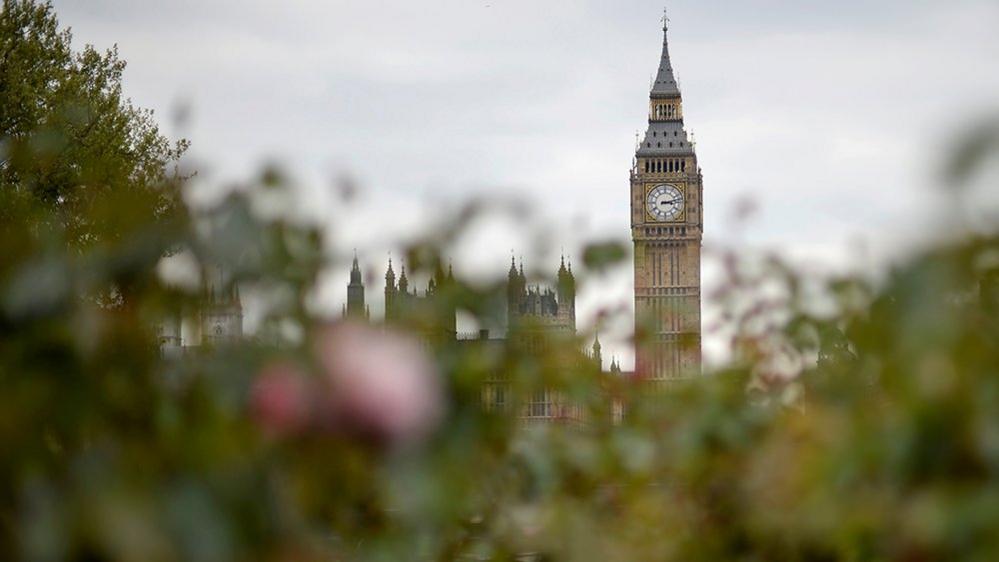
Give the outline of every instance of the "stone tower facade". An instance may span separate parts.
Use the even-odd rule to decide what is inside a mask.
[[[357,257],[355,253],[350,274],[350,281],[347,288],[347,301],[344,312],[346,316],[354,318],[368,318],[368,311],[365,304],[365,297],[361,271],[359,266]]]
[[[575,280],[570,267],[568,269],[563,258],[557,273],[557,286],[554,290],[537,286],[528,286],[522,264],[518,271],[512,259],[507,282],[507,324],[510,331],[527,332],[541,330],[549,333],[562,332],[569,334],[576,334],[575,297]]]
[[[630,176],[631,223],[634,248],[634,273],[636,324],[636,375],[662,384],[699,374],[701,364],[700,293],[700,262],[703,225],[702,178],[693,144],[685,130],[682,98],[673,70],[668,49],[667,28],[664,24],[662,53],[655,81],[651,88],[647,131],[637,149]]]
[[[426,291],[421,296],[415,289],[411,289],[404,265],[397,282],[390,260],[385,277],[385,322],[405,327],[415,333],[421,335],[426,342],[432,345],[442,345],[456,340],[456,309],[450,290],[454,280],[453,272],[449,266],[446,274],[441,267],[436,270],[427,285]]]
[[[221,345],[237,341],[243,338],[243,314],[239,292],[237,284],[229,282],[223,268],[213,266],[206,269],[205,278],[205,288],[206,294],[205,303],[199,312],[200,319],[200,340],[202,344]]]

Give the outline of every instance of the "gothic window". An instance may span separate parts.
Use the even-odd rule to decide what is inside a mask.
[[[661,142],[657,142],[657,148],[661,148],[662,145]]]
[[[547,398],[547,391],[538,391],[533,394],[528,408],[529,410],[528,415],[531,417],[546,417],[548,414],[549,406]]]
[[[493,406],[497,409],[504,409],[506,402],[506,389],[502,386],[496,385],[493,390]]]

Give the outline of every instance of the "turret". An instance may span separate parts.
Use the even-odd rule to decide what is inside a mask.
[[[405,265],[403,265],[401,271],[398,287],[399,292],[404,294],[408,294],[408,279],[406,273]]]
[[[602,347],[600,343],[598,334],[596,334],[594,340],[592,347],[592,358],[598,369],[602,369]]]
[[[385,287],[384,291],[385,299],[385,315],[386,319],[390,319],[394,316],[397,291],[395,274],[393,270],[391,258],[389,258],[388,267],[385,276]]]
[[[216,345],[232,342],[242,338],[243,333],[242,322],[243,318],[240,295],[237,285],[222,267],[216,266],[207,266],[204,273],[205,283],[204,289],[206,297],[204,306],[199,310],[199,330],[202,344],[206,343]]]
[[[348,288],[346,315],[357,318],[362,318],[366,316],[364,298],[364,289],[361,272],[359,266],[357,256],[355,251],[350,274],[350,281]]]
[[[511,255],[511,264],[508,273],[507,288],[508,326],[512,326],[515,322],[518,314],[523,296],[523,291],[521,282],[521,278],[517,271],[514,257]]]
[[[621,369],[616,357],[612,360],[612,362],[610,367],[610,371],[612,374],[619,375],[621,374]]]
[[[557,294],[559,306],[559,315],[562,321],[573,330],[575,329],[575,299],[576,293],[574,276],[571,270],[571,262],[567,268],[564,255],[561,259],[559,269],[557,273]]]

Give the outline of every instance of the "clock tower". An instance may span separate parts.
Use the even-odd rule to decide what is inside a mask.
[[[673,70],[668,50],[666,17],[664,21],[662,53],[655,80],[651,87],[647,130],[637,149],[630,176],[632,237],[634,245],[634,275],[636,322],[636,375],[663,387],[672,381],[698,375],[701,367],[700,290],[700,257],[703,226],[702,179],[694,147],[685,130],[682,98]]]

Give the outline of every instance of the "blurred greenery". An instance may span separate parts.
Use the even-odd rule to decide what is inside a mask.
[[[518,346],[518,340],[440,343],[414,351],[405,334],[382,340],[380,329],[358,328],[363,345],[348,346],[311,304],[320,278],[344,252],[317,227],[257,210],[256,201],[294,196],[286,176],[266,169],[252,186],[205,211],[190,212],[178,202],[182,179],[173,168],[186,145],[160,137],[151,116],[120,98],[121,63],[115,53],[73,52],[49,5],[7,0],[0,19],[0,451],[0,558],[40,560],[515,560],[995,560],[999,547],[999,236],[980,234],[934,246],[897,267],[882,284],[855,277],[815,278],[776,260],[724,255],[727,283],[716,297],[734,330],[732,363],[717,372],[654,393],[640,381],[600,372],[580,355],[582,339],[549,337],[541,346]],[[199,310],[207,296],[193,284],[164,283],[159,265],[170,254],[189,257],[197,273],[222,266],[227,283],[258,294],[264,314],[257,335],[229,345],[203,346],[179,355],[161,353],[156,327],[178,311]],[[474,203],[437,231],[426,233],[406,249],[415,274],[431,275],[442,267],[441,253],[476,216]],[[504,287],[472,285],[459,277],[442,288],[438,305],[488,323]],[[559,393],[574,410],[560,423],[526,425],[513,414],[542,388]],[[955,153],[950,173],[964,182],[991,153],[989,136],[973,131]],[[626,257],[620,242],[602,241],[586,250],[580,283]],[[344,376],[345,364],[372,376],[411,377],[404,407],[386,409],[398,393]],[[499,382],[511,391],[504,407],[487,407],[482,389]],[[397,432],[399,420],[428,424],[426,432]]]

